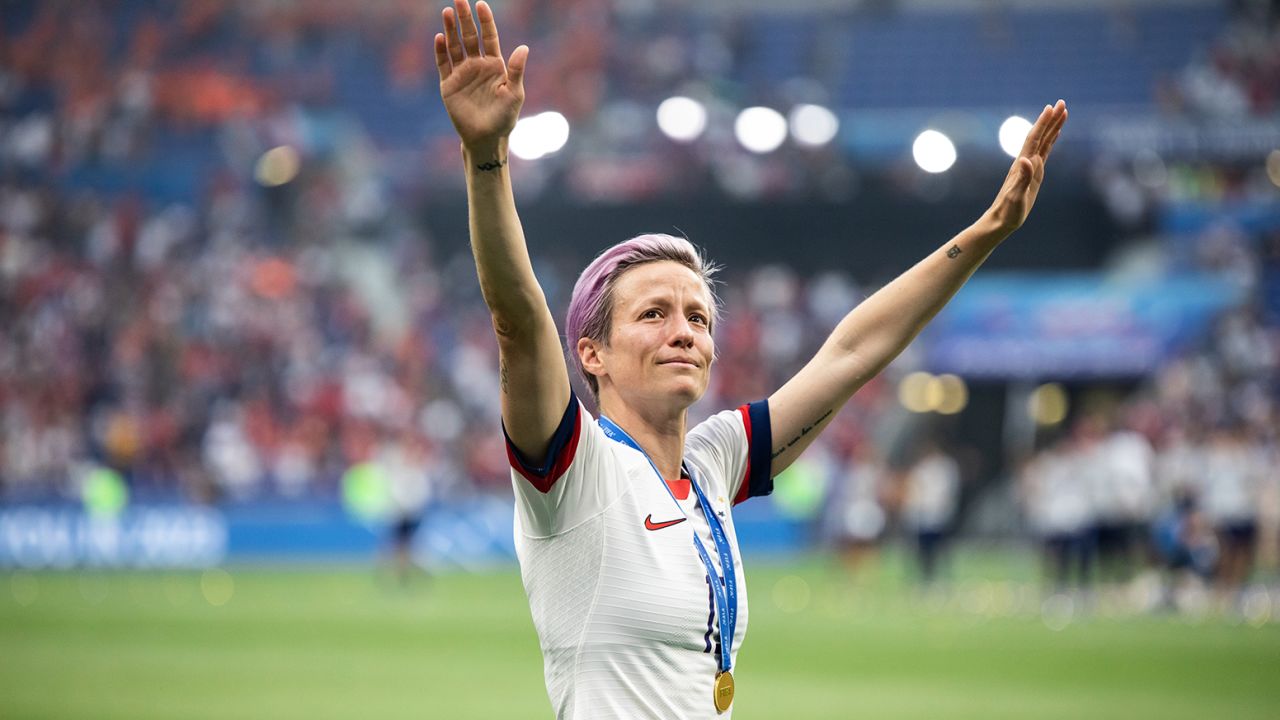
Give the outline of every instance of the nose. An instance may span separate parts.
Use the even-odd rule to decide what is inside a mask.
[[[689,348],[693,347],[695,340],[695,334],[692,325],[687,318],[677,317],[674,319],[672,332],[670,340],[670,344],[675,347]]]

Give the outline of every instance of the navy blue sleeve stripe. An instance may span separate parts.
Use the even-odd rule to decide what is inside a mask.
[[[503,432],[509,454],[518,464],[522,474],[528,477],[546,478],[550,474],[562,452],[574,437],[578,416],[578,401],[571,388],[570,398],[564,414],[552,438],[545,458],[539,463],[532,462],[513,444],[503,422]]]
[[[774,487],[773,479],[771,475],[771,451],[772,439],[768,401],[761,400],[749,404],[748,411],[751,427],[749,454],[750,472],[748,479],[750,497],[757,497],[771,494]]]

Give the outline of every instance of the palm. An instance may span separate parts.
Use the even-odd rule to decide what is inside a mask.
[[[477,3],[475,19],[466,0],[455,0],[454,7],[443,10],[444,33],[436,35],[434,45],[442,100],[453,124],[464,144],[471,146],[492,142],[507,136],[514,127],[524,100],[523,74],[528,54],[528,48],[522,45],[512,53],[509,63],[503,62],[495,20],[487,3]]]
[[[490,137],[510,133],[514,127],[524,98],[522,88],[513,88],[507,77],[506,64],[498,57],[473,57],[454,67],[450,75],[442,80],[440,90],[445,107],[456,130],[464,142],[475,142]]]

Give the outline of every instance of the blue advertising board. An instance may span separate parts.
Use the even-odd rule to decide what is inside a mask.
[[[1240,301],[1243,291],[1222,278],[1201,274],[1134,280],[1111,280],[1095,273],[1042,275],[1024,274],[985,274],[972,279],[921,335],[929,371],[990,379],[1095,378],[1136,376],[1154,371],[1164,360],[1203,335],[1217,314]]]

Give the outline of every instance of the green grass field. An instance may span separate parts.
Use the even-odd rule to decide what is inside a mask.
[[[233,567],[208,573],[0,573],[0,718],[379,718],[549,718],[540,655],[517,572],[444,576],[404,589],[378,579],[373,570]],[[754,561],[748,568],[752,624],[735,672],[739,684],[735,718],[836,718],[1280,718],[1280,623],[1161,615],[1120,618],[1101,613],[1044,619],[1025,562],[1010,570],[982,557],[963,561],[954,593],[917,598],[890,569],[872,570],[856,583],[822,558],[791,565]],[[1014,582],[979,582],[980,576],[1022,577]]]

